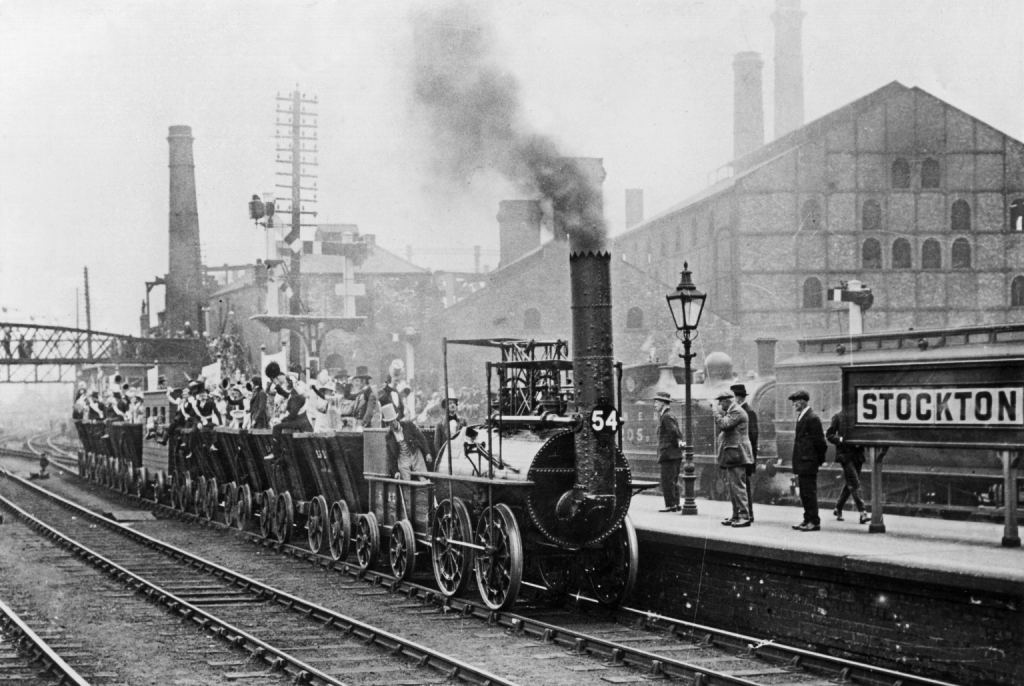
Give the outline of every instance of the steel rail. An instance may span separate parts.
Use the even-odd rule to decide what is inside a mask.
[[[489,624],[504,626],[512,633],[534,635],[547,642],[569,645],[577,654],[582,649],[605,656],[614,664],[630,664],[648,669],[652,676],[663,675],[696,678],[701,674],[705,684],[741,684],[749,686],[757,683],[656,653],[571,630],[510,612],[496,613],[480,602],[459,598],[440,598],[436,589],[407,581],[398,581],[387,573],[359,569],[354,563],[333,561],[329,556],[319,555],[300,547],[273,542],[253,532],[241,532],[223,523],[207,520],[198,515],[177,510],[152,500],[141,499],[162,513],[187,521],[222,530],[230,530],[259,545],[379,585],[387,585],[392,591],[403,591],[411,597],[418,595],[428,602],[439,602],[444,610],[455,610],[467,617],[486,618]],[[616,609],[637,618],[642,627],[665,631],[671,636],[678,636],[681,629],[700,636],[702,644],[732,649],[747,657],[757,657],[791,668],[807,667],[836,679],[850,679],[907,686],[957,686],[951,683],[795,647],[769,639],[763,639],[624,606]],[[574,600],[598,605],[598,601],[583,594],[573,594]]]
[[[18,635],[18,647],[28,650],[34,654],[31,662],[39,661],[45,665],[47,673],[58,677],[61,685],[90,686],[90,682],[86,681],[76,670],[69,665],[39,636],[4,602],[0,600],[0,629],[4,629]],[[26,642],[30,646],[26,649]]]
[[[490,686],[518,686],[515,682],[497,676],[463,661],[275,588],[137,531],[123,526],[0,468],[0,475],[124,536],[247,591],[322,623],[322,627],[340,630],[348,637],[355,635],[369,645],[377,645],[395,655],[414,661],[421,667],[430,667],[444,674],[446,678]],[[56,540],[121,582],[144,594],[237,647],[248,649],[252,656],[262,658],[276,669],[284,671],[301,683],[319,683],[344,686],[341,682],[294,657],[233,626],[122,567],[61,533],[32,516],[7,499],[0,496],[0,504],[49,538]]]

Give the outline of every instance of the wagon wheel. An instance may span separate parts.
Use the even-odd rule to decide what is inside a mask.
[[[253,510],[253,503],[251,491],[248,484],[243,484],[238,490],[235,502],[235,507],[234,520],[236,528],[241,531],[245,531],[248,527],[251,521]]]
[[[276,503],[276,495],[271,487],[261,493],[260,510],[260,528],[261,534],[264,538],[268,538],[272,536],[274,532],[273,522]]]
[[[435,578],[442,593],[449,597],[457,595],[464,591],[470,580],[474,561],[474,549],[457,543],[471,543],[473,537],[470,517],[462,499],[454,498],[442,502],[437,508],[431,521],[431,555]]]
[[[206,496],[206,476],[200,475],[193,493],[190,510],[194,514],[202,516],[205,510]]]
[[[80,477],[85,476],[85,465],[84,450],[78,450],[76,454],[77,454],[77,464],[78,474]]]
[[[122,460],[120,464],[119,485],[119,489],[122,493],[127,495],[132,489],[133,485],[133,474],[134,470],[130,463],[126,460]]]
[[[415,536],[411,523],[407,519],[397,520],[391,531],[389,543],[389,560],[391,569],[397,580],[404,581],[411,577],[415,567],[415,549],[416,545]]]
[[[523,566],[523,552],[520,532],[511,509],[502,502],[484,510],[477,522],[476,543],[484,549],[478,550],[475,557],[478,588],[482,599],[494,611],[507,609],[515,602],[522,582]]]
[[[149,476],[147,468],[144,466],[139,468],[135,471],[136,477],[135,476],[134,491],[135,495],[139,498],[144,498],[148,486]]]
[[[294,523],[294,507],[292,498],[290,492],[286,491],[277,496],[274,521],[274,532],[275,536],[279,542],[286,544],[290,542]]]
[[[99,461],[99,465],[97,471],[97,481],[100,485],[105,486],[106,484],[106,457],[101,457]]]
[[[230,527],[234,526],[237,506],[236,505],[238,494],[238,488],[235,482],[230,482],[225,487],[224,515],[225,519],[225,524]]]
[[[365,570],[372,568],[376,563],[380,546],[378,522],[373,512],[362,515],[358,515],[355,524],[355,534],[354,538],[356,556],[360,569]]]
[[[166,478],[163,470],[157,470],[154,486],[154,501],[160,503],[164,498],[166,494]]]
[[[585,551],[584,572],[599,602],[609,606],[617,605],[628,596],[635,586],[638,566],[638,548],[636,531],[627,515],[621,526],[603,541],[600,548]]]
[[[349,510],[345,501],[337,501],[331,506],[329,522],[329,543],[331,558],[337,561],[342,561],[346,559],[348,554],[351,540],[351,523]]]
[[[219,511],[219,491],[217,481],[215,477],[211,477],[207,483],[206,492],[206,498],[204,510],[204,515],[207,520],[212,521],[216,521]]]
[[[190,474],[186,473],[182,485],[182,491],[180,497],[183,512],[189,512],[192,510],[194,491],[191,476]]]
[[[579,570],[575,554],[559,552],[540,553],[537,558],[537,569],[544,584],[550,592],[557,594],[563,594],[567,592],[572,584],[578,579]]]
[[[328,523],[329,513],[326,499],[321,495],[317,495],[310,503],[309,511],[306,524],[309,547],[312,552],[319,554],[323,551],[325,542],[329,538],[328,531]]]
[[[110,488],[116,491],[120,491],[121,471],[121,461],[115,458],[112,458],[110,463],[109,484]]]

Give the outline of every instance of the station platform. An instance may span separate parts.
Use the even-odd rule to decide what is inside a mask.
[[[868,524],[859,525],[856,512],[847,511],[841,523],[826,508],[821,510],[822,531],[801,533],[790,528],[803,519],[800,507],[755,504],[755,522],[751,527],[735,529],[720,524],[732,511],[728,502],[697,499],[698,515],[657,512],[664,506],[661,496],[637,495],[629,509],[640,543],[640,563],[637,587],[631,605],[692,622],[709,625],[909,671],[958,684],[1024,684],[1024,548],[1002,548],[1002,524],[885,515],[886,533],[868,533]]]

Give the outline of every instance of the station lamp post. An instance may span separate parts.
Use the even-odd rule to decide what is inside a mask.
[[[688,263],[684,262],[684,269],[681,273],[681,279],[674,293],[665,296],[676,328],[676,335],[683,342],[684,352],[681,356],[685,362],[685,440],[683,474],[684,492],[683,515],[697,515],[697,509],[695,501],[695,482],[696,478],[694,462],[691,393],[692,374],[690,362],[694,356],[691,352],[691,341],[696,337],[697,329],[707,295],[697,290],[691,278],[691,273],[688,269]]]

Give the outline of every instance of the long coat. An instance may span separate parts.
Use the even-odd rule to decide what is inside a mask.
[[[793,447],[792,468],[794,473],[800,475],[816,475],[819,467],[824,461],[828,446],[826,442],[820,418],[812,409],[808,408],[797,421]]]
[[[739,406],[745,411],[748,417],[748,434],[752,449],[754,461],[756,461],[758,454],[759,428],[757,412],[750,407],[749,403],[745,402]]]
[[[265,429],[269,428],[268,396],[262,388],[257,386],[253,391],[250,401],[250,425],[252,429]]]
[[[846,443],[844,436],[845,432],[843,427],[840,412],[832,416],[830,426],[825,434],[826,440],[836,446],[836,462],[841,465],[849,463],[858,468],[862,467],[865,461],[865,451],[862,446]]]
[[[727,453],[732,449],[739,450],[742,458],[742,465],[749,465],[754,464],[754,455],[748,431],[748,415],[739,405],[734,402],[723,414],[715,414],[715,422],[718,433],[719,446],[718,465],[724,468],[723,461]],[[728,467],[742,466],[739,464],[733,464]]]
[[[669,409],[662,413],[659,421],[658,438],[658,463],[683,459],[682,450],[679,445],[682,438],[677,422]]]
[[[431,462],[431,451],[427,440],[424,435],[414,423],[410,422],[400,422],[404,438],[409,447],[414,450],[419,450],[423,457],[425,462]],[[385,438],[389,473],[394,474],[398,472],[398,463],[400,452],[398,441],[393,432],[389,430]]]

